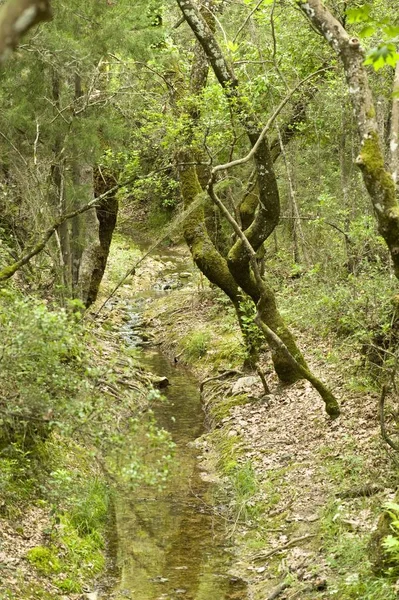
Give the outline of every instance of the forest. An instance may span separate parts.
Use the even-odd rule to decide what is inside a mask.
[[[395,600],[399,595],[399,12],[393,0],[213,0],[1,0],[0,15],[0,600],[275,600]]]

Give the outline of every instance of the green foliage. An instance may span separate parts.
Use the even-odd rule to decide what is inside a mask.
[[[61,591],[69,593],[78,593],[82,591],[82,585],[92,579],[94,575],[103,571],[105,562],[104,551],[110,493],[109,488],[93,463],[91,453],[86,449],[57,434],[53,434],[45,443],[46,449],[42,451],[41,473],[36,469],[41,485],[33,491],[41,497],[35,501],[45,509],[50,510],[51,519],[47,531],[48,545],[36,547],[27,552],[27,559],[41,573],[50,577],[53,583]]]
[[[389,502],[384,505],[384,509],[390,517],[390,528],[393,532],[383,540],[382,545],[388,557],[396,566],[391,567],[389,570],[389,574],[393,575],[398,573],[399,569],[399,504],[393,502]]]
[[[264,342],[263,336],[258,327],[255,323],[254,320],[256,316],[256,308],[253,302],[250,298],[246,298],[240,302],[240,308],[243,314],[241,318],[242,320],[243,329],[247,338],[251,340],[251,345],[255,348],[259,348]]]
[[[362,28],[357,35],[362,38],[368,38],[376,35],[381,40],[376,47],[370,49],[367,54],[367,57],[364,64],[373,66],[376,71],[387,65],[394,68],[399,59],[399,55],[397,51],[397,47],[399,39],[399,26],[393,24],[390,17],[386,16],[381,19],[373,15],[373,8],[369,3],[355,7],[351,7],[346,10],[347,20],[349,24],[363,24]]]
[[[340,600],[394,600],[397,596],[391,581],[373,576],[367,556],[368,537],[348,530],[343,520],[343,506],[336,501],[332,501],[325,508],[321,516],[320,525],[320,534],[325,553],[329,557],[328,562],[334,573],[334,579],[329,586],[330,597]]]
[[[184,351],[190,359],[199,359],[205,356],[209,348],[209,345],[211,338],[210,332],[205,329],[199,329],[191,331],[182,341],[181,344]]]
[[[366,373],[373,373],[374,386],[378,378],[383,377],[382,365],[389,369],[391,357],[385,351],[394,347],[396,334],[392,329],[394,311],[392,300],[395,293],[395,282],[388,277],[376,253],[370,251],[371,265],[364,251],[361,265],[362,273],[358,275],[340,273],[340,278],[335,275],[328,276],[319,265],[308,271],[298,279],[286,282],[279,293],[279,300],[284,316],[295,326],[308,332],[313,331],[314,335],[335,338],[340,345],[340,356],[344,352],[352,358],[347,363],[348,370],[357,367],[357,373],[360,377],[359,365],[363,365]],[[295,297],[295,302],[290,301],[293,293]],[[378,371],[373,370],[377,364]]]
[[[2,342],[1,352],[2,368],[0,375],[0,384],[2,391],[1,409],[2,429],[1,443],[3,448],[8,448],[12,452],[13,444],[29,450],[38,440],[45,439],[55,426],[68,427],[74,418],[83,418],[90,403],[90,396],[93,392],[95,383],[95,370],[90,367],[83,346],[83,329],[75,322],[76,314],[69,314],[64,310],[51,310],[45,302],[22,296],[5,289],[0,293],[0,331]]]

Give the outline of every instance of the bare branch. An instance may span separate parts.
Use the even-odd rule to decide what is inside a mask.
[[[241,26],[240,26],[233,39],[233,43],[236,41],[240,34],[246,26],[249,21],[255,12],[259,9],[261,5],[265,0],[259,0],[255,7],[250,12],[246,18]]]
[[[381,394],[379,402],[379,413],[380,423],[381,435],[383,439],[391,448],[397,452],[399,452],[399,445],[392,440],[388,434],[386,427],[385,418],[385,401],[388,391],[387,385],[383,385]]]
[[[267,122],[260,134],[256,142],[246,156],[215,167],[214,166],[213,173],[226,169],[227,169],[244,164],[254,157],[261,144],[274,122],[285,106],[294,94],[301,86],[312,78],[324,71],[332,69],[332,67],[325,67],[309,75],[297,84],[281,102]]]
[[[113,187],[106,192],[95,198],[80,208],[72,212],[63,214],[42,234],[41,239],[26,252],[14,263],[0,270],[0,282],[8,279],[14,275],[20,268],[28,263],[31,259],[42,251],[48,242],[62,223],[91,209],[101,205],[101,201],[111,194],[115,192],[121,187],[128,184],[131,180],[128,181]]]

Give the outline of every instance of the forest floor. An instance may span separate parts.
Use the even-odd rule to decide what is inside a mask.
[[[237,553],[234,572],[248,582],[250,599],[257,600],[276,598],[287,599],[367,598],[388,600],[398,597],[399,581],[373,576],[368,558],[368,547],[384,504],[394,499],[397,480],[392,457],[381,439],[378,417],[378,396],[374,393],[354,392],[345,384],[343,370],[347,358],[332,364],[326,360],[334,340],[314,340],[298,333],[299,342],[312,368],[334,391],[340,402],[342,412],[338,419],[332,420],[325,414],[323,402],[308,382],[302,381],[293,386],[282,386],[273,374],[268,353],[263,354],[261,362],[271,393],[264,397],[260,383],[253,382],[253,388],[235,396],[231,395],[232,387],[240,375],[208,383],[204,397],[212,430],[199,445],[204,470],[216,469],[230,505],[226,534],[234,543]],[[200,276],[194,270],[188,284],[147,302],[146,316],[148,329],[169,355],[189,365],[201,380],[229,369],[240,369],[242,362],[239,347],[239,333],[216,293],[205,286]],[[157,276],[162,279],[162,268]]]
[[[150,343],[160,344],[165,354],[189,366],[201,381],[234,369],[238,373],[207,383],[204,388],[204,401],[210,426],[208,434],[198,441],[199,460],[205,476],[219,484],[220,505],[227,506],[229,511],[214,515],[226,522],[226,540],[234,551],[233,574],[248,583],[249,600],[293,599],[314,600],[340,599],[393,600],[399,597],[399,579],[373,576],[368,557],[368,547],[385,503],[394,499],[398,483],[396,462],[380,436],[377,394],[354,391],[346,382],[348,357],[343,354],[341,362],[327,360],[336,342],[333,338],[314,339],[297,331],[298,341],[315,373],[333,389],[340,402],[342,415],[332,422],[325,413],[323,402],[311,386],[303,381],[291,386],[281,386],[273,372],[268,352],[263,352],[260,363],[270,389],[266,396],[256,373],[241,373],[244,354],[241,338],[231,311],[217,292],[209,288],[191,264],[185,248],[177,247],[172,256],[148,258],[120,288],[110,306],[119,324],[120,316],[137,293],[152,289],[165,291],[149,295],[144,301],[144,322]],[[38,503],[20,518],[0,520],[0,562],[1,574],[0,599],[53,598],[74,599],[91,596],[67,590],[62,595],[45,574],[40,575],[26,557],[29,550],[42,544],[48,529],[52,526],[50,506]],[[101,303],[127,267],[141,255],[138,249],[118,238],[114,243]],[[98,351],[105,358],[118,352],[118,344],[111,343],[112,334],[105,332]],[[243,376],[255,378],[235,394],[233,387]],[[108,308],[96,320],[98,326],[106,325],[111,316]]]

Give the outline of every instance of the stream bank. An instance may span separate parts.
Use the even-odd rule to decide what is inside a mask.
[[[226,535],[232,540],[235,550],[234,573],[248,582],[248,595],[255,600],[268,598],[339,599],[363,598],[389,600],[397,597],[392,581],[374,576],[368,559],[367,546],[384,502],[393,498],[396,483],[389,457],[380,441],[375,396],[342,388],[339,366],[324,361],[329,347],[322,355],[312,351],[311,341],[302,335],[300,340],[315,371],[323,374],[342,399],[343,416],[334,423],[325,416],[320,399],[305,381],[290,387],[281,387],[274,377],[267,354],[262,357],[262,366],[272,392],[266,399],[259,394],[254,379],[250,388],[234,395],[231,388],[242,377],[239,373],[209,383],[205,388],[204,401],[212,430],[205,437],[207,452],[202,452],[205,469],[218,475],[228,509]],[[143,313],[147,332],[169,357],[187,365],[202,380],[228,370],[241,371],[244,351],[232,312],[224,299],[193,270],[188,286],[179,285],[145,303]],[[162,266],[154,260],[152,281],[163,276]],[[362,487],[370,482],[376,485],[371,496],[362,495]],[[141,279],[139,274],[121,294],[126,296]],[[185,252],[177,249],[183,267]]]
[[[139,481],[131,486],[114,485],[114,534],[116,551],[117,583],[108,596],[118,600],[124,598],[176,600],[181,597],[190,600],[206,600],[211,597],[220,600],[247,600],[246,583],[231,572],[233,547],[226,533],[226,507],[220,502],[218,490],[211,471],[202,465],[200,453],[206,453],[206,443],[200,440],[206,434],[205,416],[199,390],[199,381],[177,359],[173,360],[163,353],[144,313],[154,302],[177,290],[191,294],[194,274],[181,250],[165,252],[162,257],[154,256],[141,268],[145,273],[137,273],[141,289],[136,289],[133,280],[125,284],[119,295],[108,302],[101,318],[104,324],[112,322],[138,367],[144,370],[157,387],[161,387],[162,397],[155,397],[150,404],[157,431],[171,436],[171,454],[163,464],[158,455],[153,456],[152,439],[143,435],[136,441],[141,445],[146,469],[164,470],[165,476],[157,482]],[[127,445],[126,467],[131,468],[131,452]],[[119,471],[124,472],[123,458]]]

